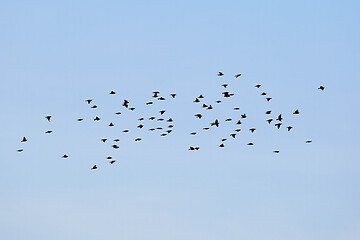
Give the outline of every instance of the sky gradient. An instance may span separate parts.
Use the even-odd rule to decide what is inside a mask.
[[[357,1],[200,1],[80,1],[2,1],[0,9],[0,104],[1,108],[0,237],[7,240],[83,239],[178,240],[182,239],[315,240],[356,240],[360,238],[360,208],[359,117],[360,5]],[[167,109],[166,117],[174,118],[174,132],[163,138],[148,132],[149,122],[144,130],[136,129],[137,118],[153,116],[161,109]],[[219,128],[191,137],[190,132],[197,131],[215,119],[238,118],[241,111],[249,116],[236,140],[227,140],[223,149],[218,148],[220,138],[229,137],[231,128],[223,122]],[[224,81],[235,96],[218,105],[209,113],[192,102],[199,94],[204,94],[205,102],[220,99]],[[284,115],[284,121],[295,128],[289,133],[268,126],[264,112],[269,109]],[[166,97],[166,101],[149,106],[144,105],[156,89]],[[119,149],[115,151],[99,141],[103,138],[120,138]],[[137,109],[132,113],[121,106],[123,99],[127,99]],[[91,110],[84,100],[90,98],[100,107]],[[110,154],[118,161],[112,166],[104,159]],[[273,99],[267,103],[260,94],[266,91]],[[204,113],[204,119],[198,121],[193,115],[199,112]],[[191,145],[200,145],[200,151],[187,151]],[[97,123],[92,120],[96,114],[103,120]],[[46,121],[45,115],[53,115],[51,123]],[[19,143],[24,135],[29,139],[27,143]],[[134,143],[133,139],[140,136],[144,141]],[[175,100],[168,97],[171,92],[177,93]],[[247,129],[252,127],[258,128],[252,135]],[[129,135],[120,132],[126,128],[131,129]],[[299,117],[291,114],[296,109],[300,110]],[[116,126],[110,129],[107,125],[112,120]],[[50,136],[43,133],[48,129],[54,130]],[[216,74],[221,70],[225,75],[220,79]],[[239,80],[232,77],[238,73],[243,73]],[[240,113],[232,111],[232,107],[240,107]],[[99,168],[95,171],[89,170],[95,163]],[[274,149],[280,149],[280,155],[272,154]],[[69,159],[61,159],[62,154],[69,154]],[[325,85],[325,91],[317,90],[320,85]],[[107,94],[112,90],[117,92],[113,97]],[[260,89],[253,88],[255,84],[262,84]],[[306,145],[305,140],[313,140],[312,144]],[[24,148],[24,152],[16,153],[18,148]],[[80,117],[85,119],[80,123],[75,120]],[[246,146],[252,140],[256,146]],[[118,111],[123,113],[119,116],[113,115]]]

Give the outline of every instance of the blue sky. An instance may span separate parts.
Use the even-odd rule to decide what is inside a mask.
[[[356,240],[360,238],[359,141],[358,108],[360,33],[358,29],[360,4],[355,1],[177,1],[2,1],[0,11],[0,99],[1,109],[0,232],[2,239],[158,239],[251,239],[330,239]],[[173,117],[175,130],[164,139],[147,130],[152,124],[146,120],[144,129],[136,129],[137,118],[155,115],[162,109],[168,110],[163,118]],[[223,149],[218,148],[221,138],[228,137],[235,127],[222,121],[228,117],[237,119],[241,113],[248,113],[236,140],[227,140]],[[284,125],[293,125],[291,133],[268,126],[264,112],[269,109],[284,115]],[[224,101],[207,112],[192,102],[200,93],[205,96],[204,102],[213,102],[220,98]],[[168,99],[151,107],[145,105],[156,89]],[[222,120],[220,127],[205,133],[200,130],[216,118]],[[229,83],[229,90],[236,95],[229,99],[222,99],[220,84]],[[127,111],[121,106],[123,99],[128,99],[136,111]],[[113,138],[120,138],[118,151],[109,146]],[[90,97],[99,109],[90,109],[84,100]],[[260,94],[264,90],[274,99],[267,103]],[[111,166],[105,158],[110,155],[118,161]],[[204,112],[204,119],[198,120],[192,115]],[[200,151],[187,151],[191,145],[200,147]],[[93,121],[95,114],[101,116],[99,124]],[[26,143],[19,143],[24,135],[30,140]],[[296,108],[302,113],[298,116],[291,114]],[[225,73],[222,78],[215,76],[219,70]],[[322,92],[316,89],[322,84],[327,88]],[[54,116],[50,123],[45,120],[46,115]],[[103,137],[109,138],[109,143],[100,143]],[[54,130],[50,136],[43,133],[48,129]],[[174,100],[168,96],[173,92],[178,94]],[[245,145],[250,141],[256,143],[252,148]],[[246,129],[257,127],[253,135]],[[189,136],[191,131],[199,131],[197,136]],[[142,137],[143,141],[134,143],[135,137]],[[95,171],[89,170],[95,163],[99,168]],[[240,107],[240,112],[233,112],[232,107]],[[62,154],[69,154],[69,159],[61,159]],[[107,126],[108,122],[114,122],[114,129]],[[117,92],[113,97],[107,93],[112,90]],[[281,151],[277,156],[271,152],[276,149]],[[24,148],[24,152],[16,153],[17,148]],[[262,84],[260,89],[253,88],[255,84]],[[238,80],[232,76],[242,72]],[[80,123],[75,120],[80,117],[85,119]],[[112,113],[122,111],[120,117]],[[128,135],[121,132],[130,128]],[[307,146],[305,140],[314,140]]]

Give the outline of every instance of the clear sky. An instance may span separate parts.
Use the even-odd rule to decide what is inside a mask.
[[[1,108],[0,239],[53,240],[67,239],[192,240],[198,239],[297,240],[356,240],[360,239],[360,152],[359,125],[360,5],[357,1],[101,1],[2,1],[0,5],[0,104]],[[144,121],[144,129],[136,129],[139,117],[157,116],[160,109],[167,109],[164,118],[174,118],[174,131],[165,138],[147,130],[151,127],[167,123]],[[279,130],[266,123],[266,110],[284,114],[284,126]],[[238,120],[240,113],[248,114],[236,139],[229,139],[235,124],[223,122],[228,116]],[[214,109],[207,112],[191,101],[203,93],[205,103],[213,103]],[[146,106],[154,90],[166,97],[166,101]],[[200,130],[216,118],[222,121],[220,127],[206,132]],[[229,83],[229,91],[236,94],[229,99],[223,99],[221,83]],[[120,105],[127,98],[136,109],[133,113]],[[92,98],[98,109],[91,109],[83,100]],[[118,151],[110,148],[114,138],[120,138]],[[273,99],[268,103],[260,93],[264,91]],[[113,156],[117,163],[110,165],[105,156]],[[200,151],[188,151],[189,146],[200,146]],[[195,113],[204,113],[204,119],[195,119]],[[226,136],[225,148],[217,147]],[[285,130],[287,124],[294,127],[290,133]],[[51,123],[45,120],[46,115],[53,115]],[[171,92],[177,93],[175,100],[168,97]],[[101,121],[97,123],[91,119],[100,115]],[[294,116],[291,112],[300,109],[300,115]],[[252,127],[258,129],[252,134],[247,130]],[[110,139],[104,144],[99,140],[104,137]],[[222,71],[225,75],[219,79],[217,71]],[[191,131],[198,131],[199,135],[189,136]],[[25,135],[29,142],[19,143]],[[320,85],[325,85],[325,91],[317,90]],[[239,112],[232,111],[232,107],[241,107]],[[213,102],[218,99],[225,101],[217,105]],[[117,91],[115,96],[107,94],[112,90]],[[61,159],[62,154],[70,155],[68,159]],[[135,137],[142,137],[143,141],[135,142]],[[252,147],[245,145],[251,141],[256,144]],[[262,84],[260,89],[253,88],[255,84]],[[128,134],[122,133],[123,129],[131,129]],[[96,163],[98,170],[89,170]],[[77,122],[76,118],[84,118],[84,122]],[[109,122],[116,124],[113,128],[108,127]],[[305,140],[312,140],[313,144],[305,144]],[[243,73],[237,80],[232,76]],[[272,153],[279,148],[280,154]]]

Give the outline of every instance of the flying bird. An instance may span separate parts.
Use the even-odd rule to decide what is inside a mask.
[[[267,119],[266,121],[270,124],[273,120],[274,119]]]
[[[201,101],[197,98],[192,102],[199,102]]]
[[[154,103],[151,101],[150,101],[146,103],[146,105],[150,105]]]
[[[136,138],[135,141],[141,141],[143,139],[139,138]]]
[[[49,130],[44,133],[48,134],[53,133],[51,132],[53,131]]]
[[[154,91],[156,92],[153,92],[153,96],[154,98],[158,97],[159,92],[158,91]]]
[[[119,146],[115,144],[111,146],[115,149],[118,149],[119,147]]]
[[[200,94],[198,98],[204,98],[202,94]]]
[[[252,133],[257,129],[254,128],[249,129],[250,132]]]
[[[268,97],[270,98],[266,98],[267,101],[269,101],[273,98]]]
[[[263,96],[268,94],[265,93],[267,92],[262,92],[261,95],[263,95]]]
[[[68,158],[68,155],[65,154],[61,157],[64,158]]]
[[[101,139],[101,141],[106,142],[107,140],[108,139],[105,138]]]
[[[113,164],[117,161],[113,160],[112,160],[108,163]]]
[[[95,165],[90,169],[94,170],[97,169],[97,165]]]
[[[236,134],[234,133],[229,135],[233,138],[237,137],[236,136]]]
[[[112,122],[108,125],[111,127],[115,126],[114,125]]]
[[[317,89],[324,91],[325,87],[323,86],[321,86]]]
[[[273,152],[277,154],[281,151],[278,150],[274,150]]]
[[[83,119],[82,118],[78,118],[77,121],[83,121]]]
[[[307,140],[306,143],[308,144],[313,142],[311,140]]]
[[[292,113],[296,115],[300,113],[298,109],[294,111],[294,112]]]
[[[22,142],[26,142],[27,141],[26,137],[22,137],[24,138],[20,141]]]
[[[49,122],[50,122],[51,116],[45,116],[45,117],[48,121]]]
[[[224,147],[224,144],[220,144],[219,147],[222,147],[220,148]]]
[[[160,97],[157,99],[162,101],[166,99],[163,97]]]
[[[160,114],[162,115],[167,111],[164,110],[159,111]]]
[[[116,94],[115,91],[111,91],[109,94],[113,95]]]
[[[90,107],[94,109],[97,108],[97,105],[93,105],[94,106]]]
[[[125,99],[124,100],[122,106],[126,107],[127,109],[128,107],[128,105],[129,101]]]
[[[220,86],[224,86],[222,87],[227,88],[228,84],[223,84]]]
[[[246,145],[253,146],[255,144],[251,142],[250,142]]]
[[[281,113],[276,120],[281,121],[283,120],[282,115],[281,117]]]
[[[89,99],[85,100],[89,105],[92,101],[92,99]]]
[[[260,88],[262,86],[259,84],[254,86],[257,88]]]
[[[175,98],[177,96],[175,95],[177,94],[173,93],[171,94],[170,94],[172,98]]]
[[[22,149],[18,149],[17,152],[22,152],[24,150]]]
[[[100,119],[97,115],[94,119],[94,121],[99,121]]]
[[[271,111],[266,111],[265,114],[271,114]]]
[[[217,128],[219,125],[219,123],[217,119],[212,123],[211,122],[211,126],[214,126],[214,124]]]
[[[222,72],[218,72],[217,76],[218,75],[219,76],[223,76],[224,74]]]
[[[275,126],[279,129],[282,124],[283,123],[276,123]]]
[[[236,78],[240,77],[242,75],[240,74],[236,74],[235,77]]]
[[[288,126],[287,129],[289,132],[293,127],[292,126]]]

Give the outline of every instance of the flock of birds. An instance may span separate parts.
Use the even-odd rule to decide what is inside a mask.
[[[164,137],[171,133],[174,126],[172,117],[165,119],[163,117],[167,110],[160,110],[157,117],[153,115],[147,119],[151,121],[167,122],[167,126],[163,127],[149,128],[148,131],[153,131],[160,130],[161,132],[160,136]],[[283,118],[281,113],[276,117],[269,117],[265,120],[270,126],[274,121],[274,126],[279,130],[283,124]],[[160,101],[164,101],[167,99],[163,96],[161,96],[159,91],[154,91],[151,96],[154,100],[144,103],[147,105],[153,105],[155,100]],[[204,131],[210,130],[213,127],[219,128],[220,122],[217,118],[212,122],[210,122],[209,126],[203,128]],[[229,98],[235,95],[227,91],[228,84],[224,82],[221,86],[225,89],[222,93],[224,98]],[[234,121],[236,126],[240,126],[247,117],[247,113],[242,113],[237,120]],[[125,108],[131,111],[135,111],[135,108],[131,106],[128,100],[124,99],[122,105]],[[85,102],[93,109],[99,108],[96,104],[92,104],[93,100],[91,99],[86,99]],[[212,110],[214,107],[210,104],[201,103],[201,107],[206,110]],[[141,123],[145,120],[145,116],[138,119],[139,123],[136,128],[142,129],[145,126]],[[236,128],[229,136],[236,139],[237,133],[241,131],[241,128]],[[205,97],[201,94],[192,101],[195,103],[200,103]],[[117,149],[120,147],[116,144],[121,140],[117,138],[112,140],[115,142],[111,145],[113,149]],[[266,92],[262,92],[260,96],[265,96],[265,100],[268,102],[272,100],[272,98],[268,96]],[[188,151],[196,151],[201,148],[198,146],[189,146]],[[116,161],[110,155],[106,159],[113,165]],[[227,139],[222,137],[221,143],[218,147],[222,148],[225,147],[224,143]],[[198,119],[202,118],[204,114],[198,113],[193,116]],[[51,122],[52,116],[48,115],[44,118],[49,122]],[[172,93],[169,95],[172,99],[176,99],[176,93]],[[297,109],[293,111],[293,115],[299,115],[300,111]],[[20,143],[25,143],[29,140],[25,137],[23,137]],[[93,121],[99,121],[101,120],[99,116],[94,116]],[[256,128],[249,128],[248,130],[252,133],[256,132]],[[320,85],[318,89],[324,92],[325,87]],[[269,110],[264,113],[270,116],[273,111]],[[289,125],[290,126],[286,126],[287,131],[291,131],[293,127]],[[223,121],[228,122],[233,121],[233,118],[228,118]],[[235,79],[241,77],[241,73],[234,75]],[[65,159],[69,157],[66,153],[60,157]],[[218,72],[217,76],[220,77],[224,76],[224,73]],[[142,138],[138,137],[133,140],[137,142],[142,140]],[[94,170],[98,168],[98,165],[94,165],[90,168]],[[106,138],[99,139],[104,143],[109,139]],[[260,89],[262,85],[258,84],[253,87]],[[109,95],[115,95],[116,91],[110,91]],[[238,111],[241,109],[234,106],[233,111]],[[254,142],[248,142],[247,146],[253,146]],[[110,122],[107,126],[114,127],[114,123]],[[49,130],[44,133],[47,134],[51,134],[53,130]],[[23,152],[24,148],[20,148],[16,152]],[[312,143],[311,139],[304,142],[308,144]],[[125,133],[129,132],[129,129],[126,129],[121,132]],[[217,105],[222,102],[222,100],[216,100]],[[78,118],[77,121],[82,122],[84,118]],[[273,153],[278,154],[280,150],[274,150]],[[198,132],[191,132],[190,135],[196,135]],[[120,115],[122,112],[115,112],[116,115]]]

